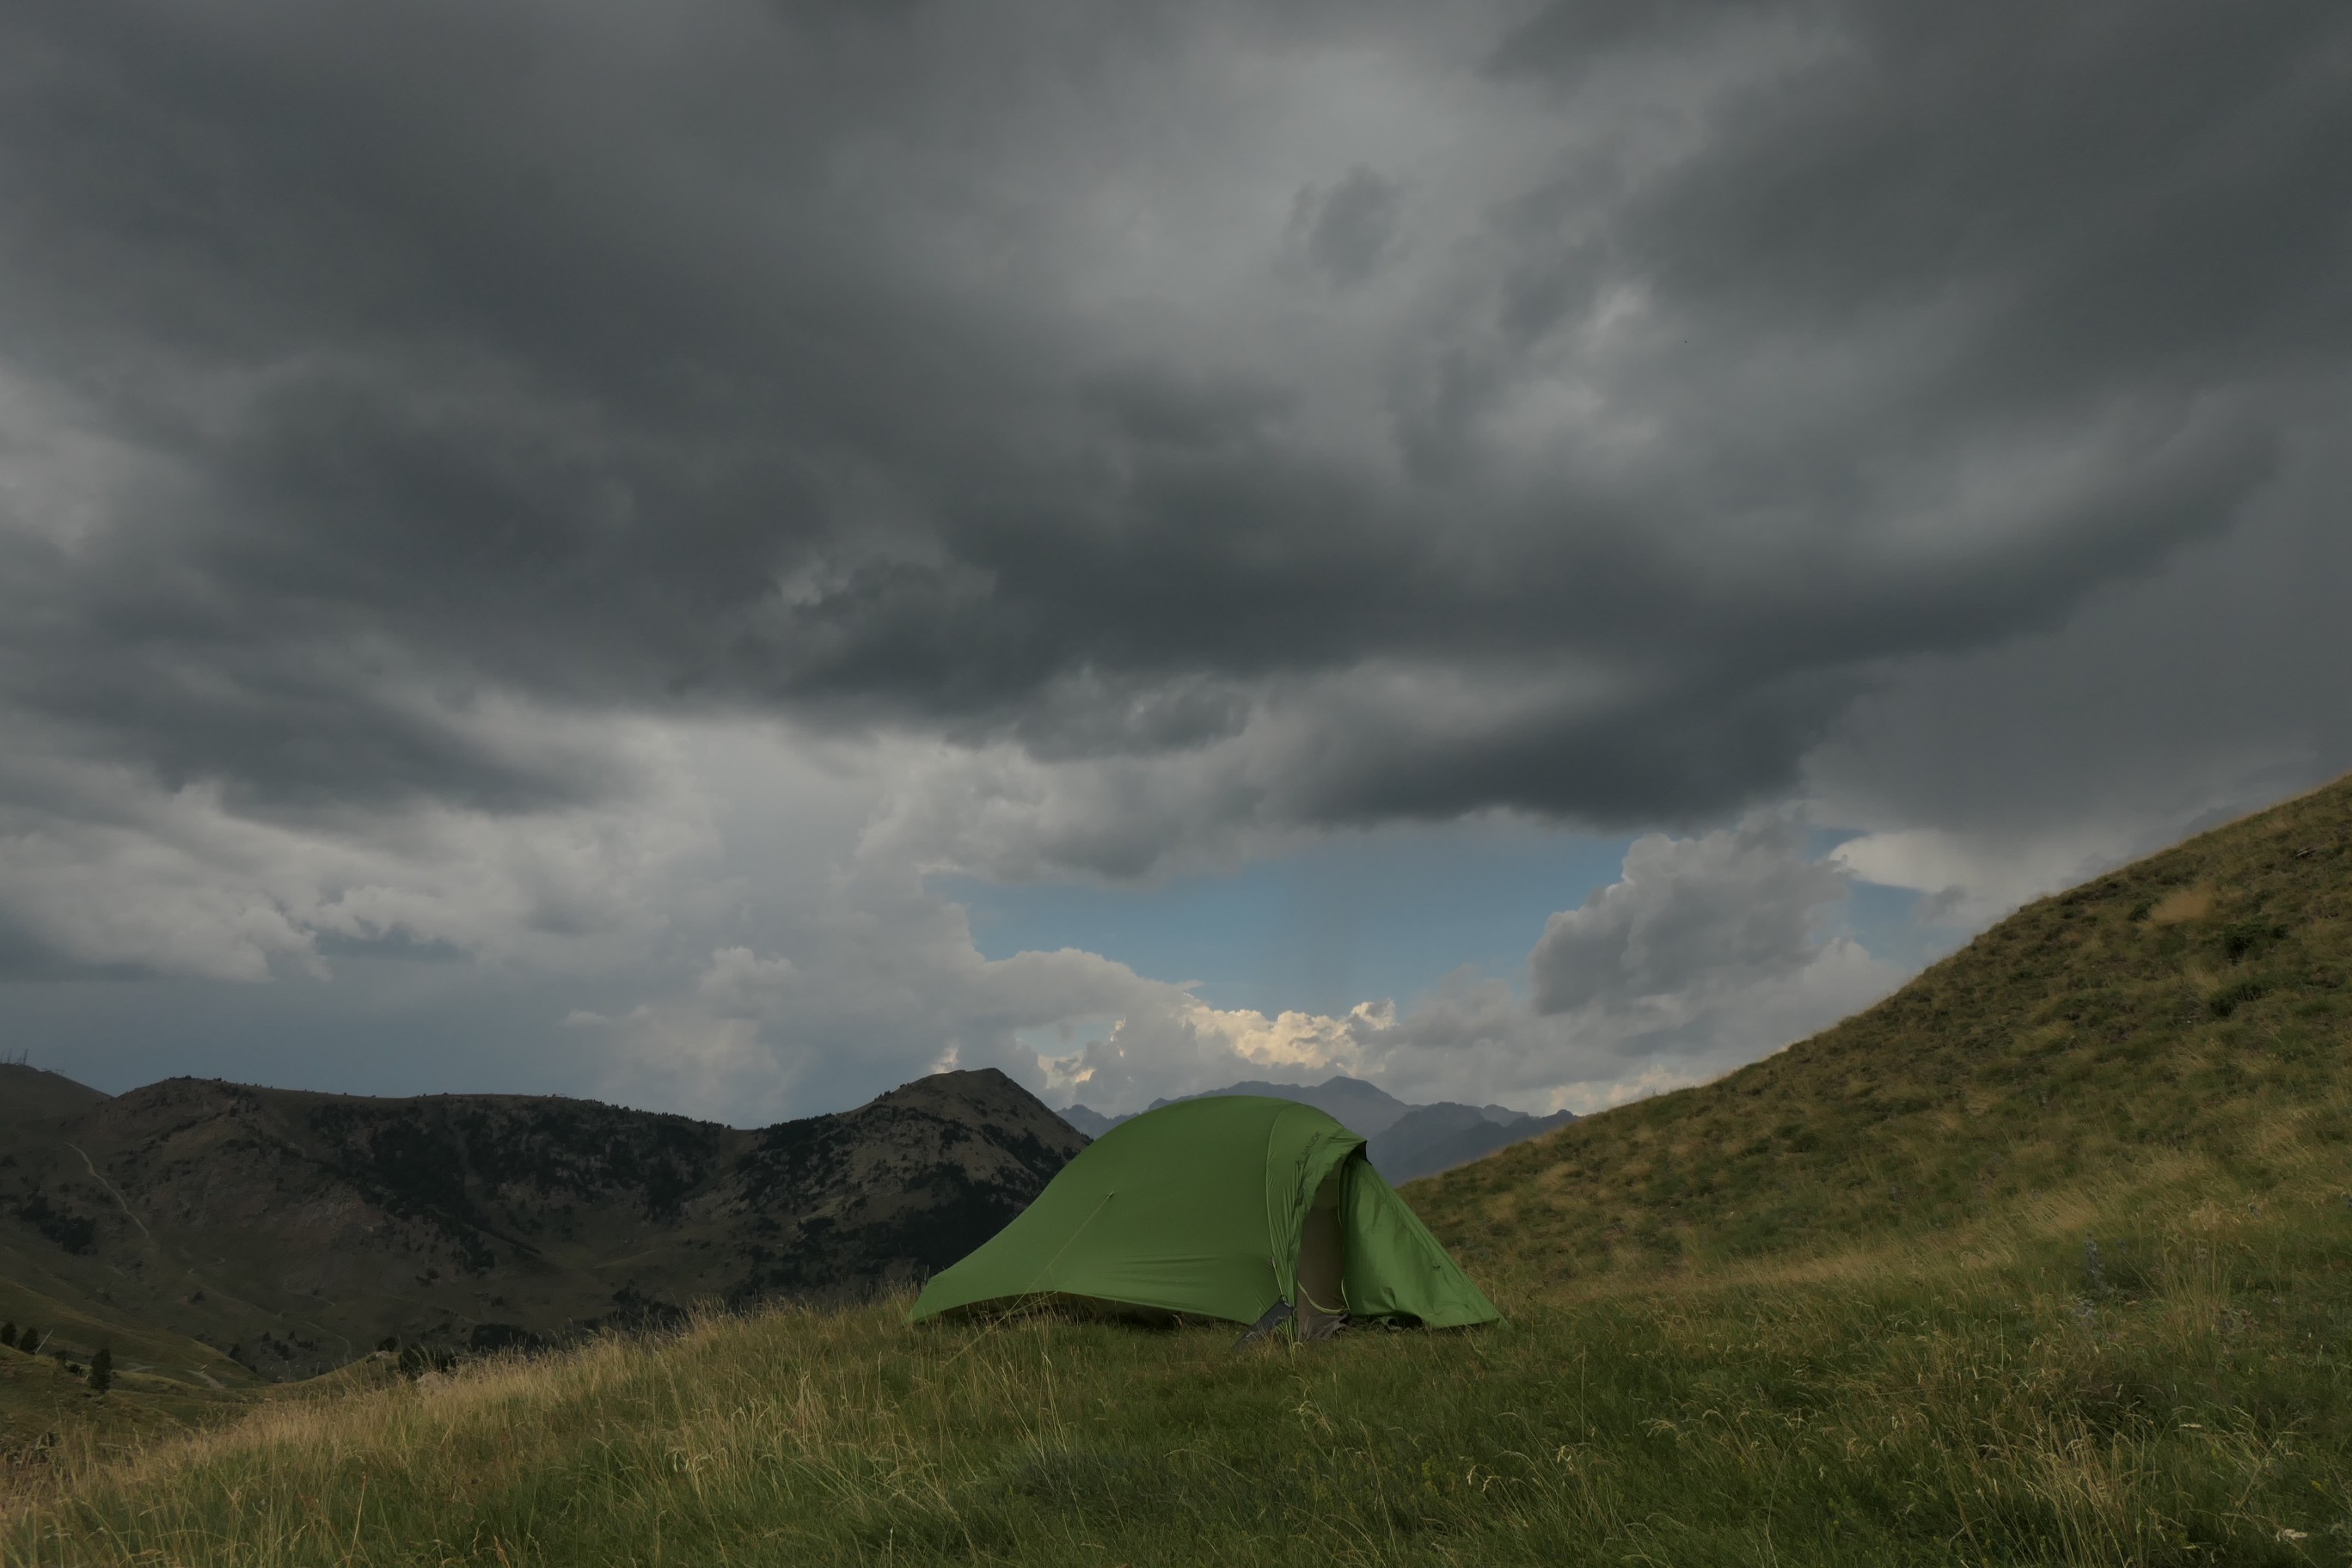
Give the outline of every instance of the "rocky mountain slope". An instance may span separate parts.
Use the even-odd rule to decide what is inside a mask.
[[[175,1079],[112,1097],[26,1066],[0,1066],[0,1313],[48,1325],[71,1341],[134,1335],[152,1363],[192,1378],[223,1376],[220,1356],[270,1379],[310,1375],[347,1361],[389,1337],[478,1349],[674,1313],[700,1300],[739,1302],[783,1294],[844,1294],[923,1274],[957,1259],[1015,1215],[1087,1141],[1007,1078],[992,1070],[934,1075],[849,1111],[750,1131],[562,1098],[457,1095],[386,1100]]]
[[[1454,1102],[1417,1105],[1398,1099],[1370,1082],[1339,1074],[1316,1086],[1250,1080],[1205,1092],[1210,1095],[1255,1095],[1295,1100],[1321,1110],[1368,1140],[1367,1157],[1391,1184],[1435,1173],[1576,1120],[1573,1112],[1560,1111],[1541,1118],[1496,1105],[1474,1106]],[[1130,1118],[1107,1115],[1077,1103],[1061,1112],[1066,1121],[1092,1138]],[[1171,1101],[1161,1098],[1146,1109],[1156,1109]]]

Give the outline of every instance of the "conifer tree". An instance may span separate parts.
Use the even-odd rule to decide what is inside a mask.
[[[113,1381],[112,1360],[110,1347],[101,1345],[92,1357],[88,1371],[88,1384],[94,1393],[101,1394],[106,1393]]]
[[[0,1322],[0,1346],[14,1347],[16,1342],[16,1327],[13,1321]]]

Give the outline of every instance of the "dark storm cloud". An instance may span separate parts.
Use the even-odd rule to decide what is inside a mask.
[[[1703,814],[1784,785],[1834,715],[1887,661],[2050,626],[2092,589],[2221,529],[2272,480],[2282,433],[2341,416],[2317,392],[2352,348],[2352,26],[2340,6],[1557,5],[1538,16],[1406,12],[1066,14],[1052,8],[427,5],[381,12],[247,2],[140,8],[92,0],[0,20],[0,366],[42,426],[103,443],[100,521],[68,528],[49,490],[5,501],[6,693],[103,751],[275,804],[424,796],[500,808],[621,787],[589,759],[507,745],[477,710],[485,692],[580,710],[776,711],[834,726],[911,725],[1062,759],[1192,749],[1241,732],[1277,693],[1380,661],[1502,689],[1573,670],[1558,701],[1499,705],[1491,723],[1368,706],[1324,712],[1286,794],[1309,817],[1441,816],[1496,804],[1609,820]],[[1276,108],[1231,104],[1234,61],[1314,62],[1318,39],[1370,51],[1493,110],[1475,200],[1397,162],[1412,150],[1297,151],[1258,231],[1199,195],[1253,180],[1289,132]]]
[[[1378,268],[1397,237],[1401,193],[1394,182],[1362,165],[1357,165],[1328,190],[1312,186],[1299,194],[1293,209],[1292,229],[1308,265],[1335,287],[1346,288],[1367,280]]]

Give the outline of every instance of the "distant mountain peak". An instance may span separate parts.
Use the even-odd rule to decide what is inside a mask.
[[[1538,1118],[1495,1105],[1475,1107],[1453,1102],[1417,1105],[1402,1100],[1371,1082],[1336,1074],[1316,1086],[1249,1079],[1199,1094],[1154,1100],[1147,1110],[1185,1100],[1228,1095],[1253,1095],[1288,1100],[1321,1110],[1368,1140],[1368,1156],[1388,1180],[1398,1183],[1447,1169],[1576,1119],[1567,1111]],[[1102,1114],[1080,1103],[1059,1113],[1070,1125],[1091,1138],[1099,1137],[1129,1117]]]

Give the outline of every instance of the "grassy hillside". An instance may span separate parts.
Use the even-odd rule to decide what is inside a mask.
[[[255,1384],[256,1374],[211,1347],[143,1320],[118,1308],[68,1302],[26,1286],[19,1280],[0,1274],[0,1320],[41,1331],[45,1351],[58,1349],[73,1360],[85,1363],[100,1345],[111,1348],[118,1369],[147,1373],[206,1389],[232,1389]],[[5,1253],[0,1253],[0,1267],[9,1261]]]
[[[1565,1303],[1505,1297],[1510,1323],[1477,1333],[1362,1333],[1330,1344],[1234,1352],[1230,1330],[1158,1333],[1060,1321],[909,1329],[898,1306],[707,1322],[667,1342],[608,1342],[549,1362],[478,1364],[452,1378],[268,1408],[236,1427],[162,1447],[131,1465],[54,1467],[0,1498],[0,1558],[11,1563],[230,1564],[1011,1563],[2297,1563],[2345,1561],[2352,1537],[2352,1400],[2342,1250],[2279,1212],[2204,1215],[2124,1285],[2027,1245],[1973,1257],[1854,1256],[1830,1274],[1654,1282]]]
[[[1874,1237],[1957,1241],[1986,1216],[2023,1216],[2082,1243],[2094,1212],[2168,1214],[2193,1205],[2352,1197],[2352,783],[2341,782],[2020,910],[1873,1009],[1724,1079],[1597,1116],[1408,1189],[1414,1206],[1466,1262],[1549,1284],[1847,1248]],[[2341,1201],[2328,1224],[2352,1225]]]
[[[146,1371],[118,1370],[112,1388],[103,1395],[92,1393],[80,1368],[48,1354],[30,1355],[10,1347],[0,1347],[0,1476],[47,1468],[59,1459],[81,1463],[119,1456],[145,1442],[218,1426],[236,1418],[250,1407],[249,1390],[203,1387]]]
[[[1155,1333],[1055,1320],[909,1328],[900,1304],[702,1322],[668,1340],[609,1341],[544,1361],[488,1362],[412,1384],[362,1367],[337,1390],[291,1389],[236,1426],[155,1443],[129,1461],[61,1449],[0,1487],[0,1560],[31,1564],[870,1563],[2300,1563],[2352,1562],[2352,1237],[2341,992],[2352,794],[2340,785],[2023,911],[1879,1008],[1719,1084],[1622,1110],[1409,1190],[1492,1287],[1508,1323],[1461,1334],[1360,1332],[1326,1345],[1234,1350],[1232,1330]]]
[[[0,1313],[36,1320],[84,1357],[100,1343],[197,1385],[309,1377],[348,1363],[387,1336],[454,1349],[503,1348],[609,1324],[676,1317],[696,1299],[750,1300],[782,1293],[860,1291],[952,1261],[1015,1215],[1085,1141],[1034,1097],[994,1070],[931,1075],[853,1110],[749,1131],[551,1096],[438,1096],[387,1100],[174,1079],[112,1097],[22,1064],[0,1063]]]

